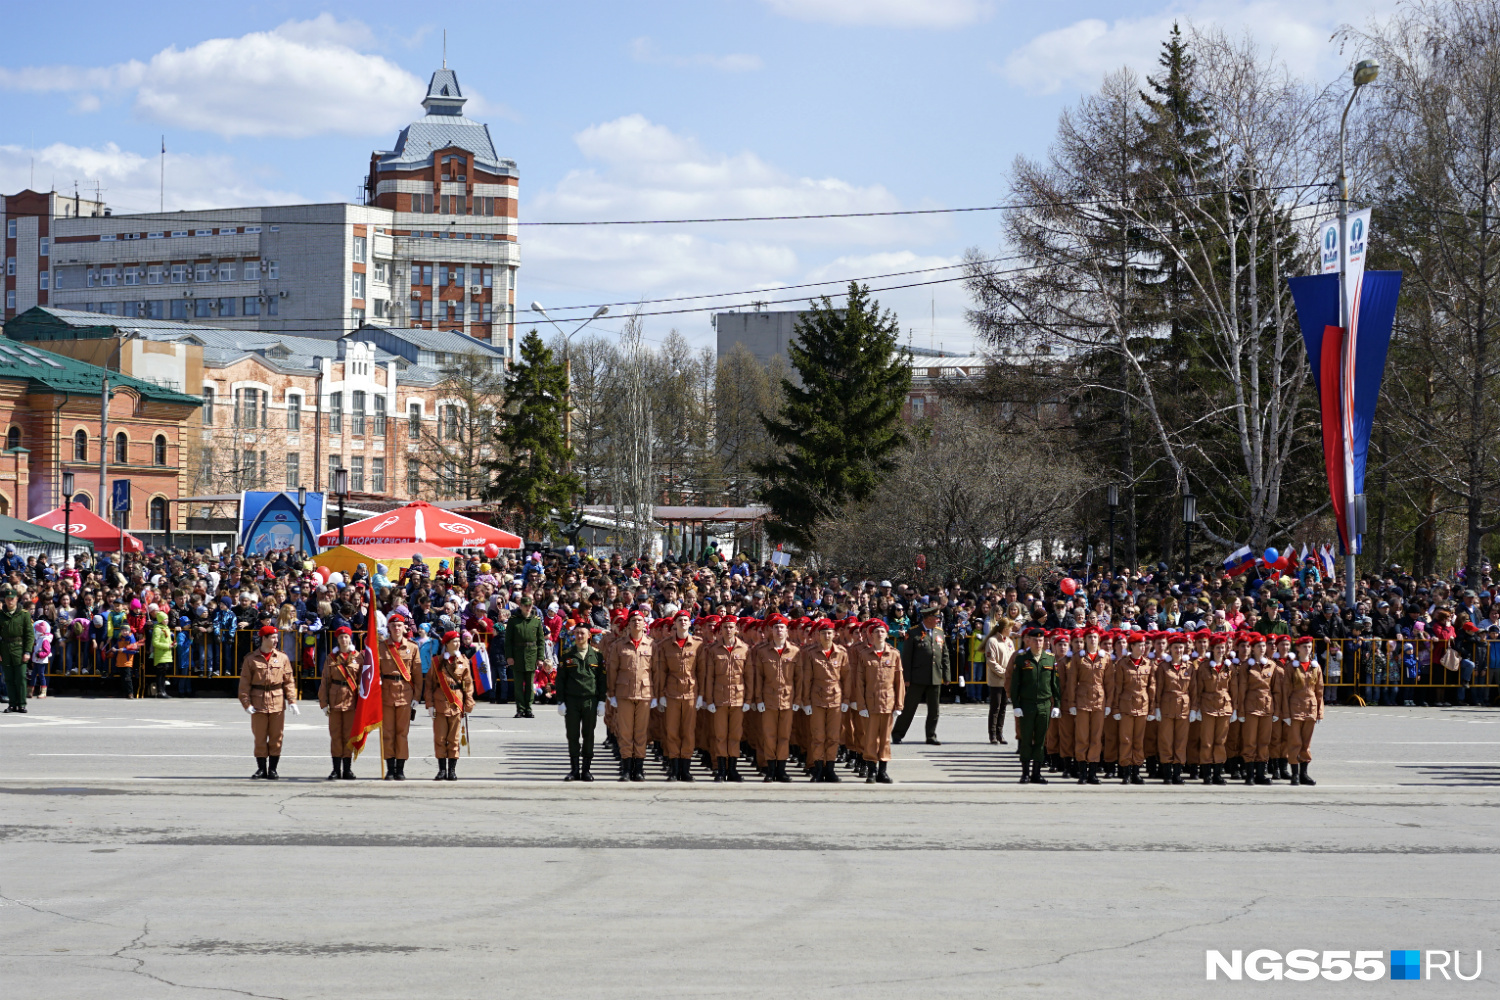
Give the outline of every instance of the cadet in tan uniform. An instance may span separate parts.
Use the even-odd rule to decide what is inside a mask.
[[[704,641],[691,633],[690,613],[684,609],[674,614],[671,623],[674,635],[653,645],[652,690],[656,696],[653,707],[664,716],[664,754],[668,781],[693,781],[691,766],[695,719],[695,661]]]
[[[1192,666],[1188,656],[1189,637],[1184,633],[1173,633],[1170,638],[1168,650],[1158,661],[1156,672],[1156,717],[1158,724],[1159,773],[1164,783],[1184,785],[1183,773],[1192,711],[1191,706]]]
[[[1250,651],[1239,671],[1239,714],[1242,725],[1242,752],[1247,766],[1244,770],[1244,784],[1270,785],[1273,781],[1266,775],[1272,726],[1280,723],[1275,694],[1276,682],[1276,665],[1265,655],[1266,639],[1257,632],[1250,635]]]
[[[261,627],[259,634],[260,648],[246,655],[241,664],[238,697],[245,710],[250,713],[257,769],[251,778],[276,780],[283,739],[285,711],[289,705],[295,714],[301,714],[296,704],[297,694],[295,672],[289,658],[278,650],[278,633],[276,627],[270,624]]]
[[[335,632],[337,648],[326,658],[318,695],[319,704],[327,716],[333,768],[326,780],[353,779],[352,757],[346,754],[353,732],[355,703],[358,690],[361,670],[360,652],[353,647],[351,628],[342,625]]]
[[[1075,653],[1066,675],[1063,699],[1072,718],[1074,743],[1072,754],[1079,768],[1078,783],[1098,784],[1103,731],[1105,686],[1112,660],[1099,647],[1100,629],[1088,628],[1083,631],[1083,647]]]
[[[809,760],[812,766],[811,781],[840,783],[834,763],[836,757],[841,719],[841,705],[848,708],[842,692],[849,686],[849,663],[847,653],[834,643],[834,625],[829,619],[821,619],[814,625],[814,643],[802,651],[798,700],[809,719]]]
[[[438,656],[434,656],[425,680],[424,699],[433,722],[434,752],[438,765],[438,773],[434,780],[456,781],[456,765],[462,730],[462,719],[474,709],[474,683],[469,663],[459,650],[460,638],[457,631],[450,630],[443,635],[444,650]]]
[[[406,638],[409,621],[401,614],[393,614],[387,621],[388,640],[379,645],[379,670],[381,677],[383,717],[381,731],[382,754],[386,764],[385,780],[405,780],[404,767],[409,755],[409,730],[414,713],[413,702],[420,700],[420,654],[418,646]]]
[[[652,640],[646,636],[646,621],[641,611],[630,612],[625,635],[611,644],[606,655],[606,674],[609,705],[614,708],[621,761],[620,781],[644,781],[643,769],[651,705],[654,700],[652,694]]]
[[[1267,760],[1269,777],[1287,780],[1291,778],[1288,768],[1285,742],[1286,734],[1284,725],[1274,725],[1272,729]],[[1275,666],[1276,676],[1273,683],[1276,690],[1280,690],[1287,672],[1291,667],[1295,657],[1292,651],[1292,641],[1289,635],[1275,635],[1276,648],[1271,658]],[[1283,713],[1277,712],[1283,722],[1285,718]]]
[[[752,659],[752,673],[756,711],[760,718],[760,762],[766,781],[789,782],[791,778],[786,771],[800,649],[788,639],[789,621],[779,613],[766,618],[770,631],[768,639],[758,646]]]
[[[1208,656],[1199,661],[1194,672],[1191,699],[1192,710],[1200,725],[1201,744],[1199,754],[1200,770],[1204,784],[1225,785],[1223,772],[1226,759],[1226,742],[1229,725],[1235,714],[1232,697],[1233,667],[1226,659],[1229,637],[1224,634],[1215,634],[1210,637]]]
[[[749,646],[738,637],[739,620],[736,616],[726,615],[719,621],[715,640],[700,649],[702,692],[711,719],[715,781],[743,782],[737,768],[744,725],[744,718],[749,706],[745,699]]]
[[[1144,784],[1140,771],[1145,758],[1143,740],[1147,720],[1155,713],[1155,668],[1153,662],[1145,658],[1145,636],[1135,632],[1131,636],[1129,656],[1118,662],[1111,689],[1106,692],[1106,698],[1115,721],[1119,723],[1119,763],[1122,783]]]
[[[1049,727],[1048,742],[1053,748],[1051,759],[1053,764],[1052,769],[1070,777],[1078,777],[1079,773],[1074,755],[1074,714],[1069,711],[1072,706],[1068,694],[1068,677],[1075,651],[1078,647],[1074,633],[1067,629],[1056,629],[1048,637],[1055,660],[1061,698],[1058,707],[1060,715]]]
[[[900,652],[886,644],[889,628],[881,619],[871,619],[865,626],[866,642],[860,646],[860,658],[856,666],[853,697],[860,717],[864,720],[865,740],[863,751],[866,783],[892,783],[887,769],[890,758],[891,732],[895,716],[904,706],[905,686]]]
[[[1102,725],[1102,736],[1101,765],[1105,777],[1114,778],[1117,774],[1119,763],[1119,722],[1115,719],[1110,707],[1106,705]],[[1117,681],[1116,676],[1119,664],[1128,656],[1128,633],[1116,631],[1110,634],[1110,663],[1106,668],[1104,681],[1106,696]]]
[[[1281,716],[1286,730],[1285,747],[1291,770],[1289,780],[1292,785],[1316,785],[1309,775],[1310,745],[1315,725],[1324,717],[1324,681],[1321,667],[1314,658],[1315,641],[1311,636],[1296,639],[1296,654],[1291,662],[1283,664],[1281,703]]]

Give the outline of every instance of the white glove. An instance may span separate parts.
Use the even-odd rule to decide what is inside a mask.
[[[696,709],[701,710],[705,708],[705,703],[703,698],[701,695],[696,697]]]
[[[610,707],[618,708],[618,702],[616,696],[609,696],[608,700]]]
[[[869,711],[866,709],[862,709],[859,713],[861,717],[869,718]]]
[[[290,708],[294,714],[300,716],[300,709],[295,702],[290,702]]]
[[[758,702],[756,708],[759,713],[763,713],[765,710],[765,702]]]
[[[845,703],[841,703],[840,710],[843,713],[847,713],[849,709],[849,705],[846,701]]]
[[[1015,707],[1013,710],[1014,717],[1019,719],[1024,716],[1023,709],[1019,707]]]
[[[658,700],[657,698],[650,699],[649,707],[652,711],[657,708]]]
[[[598,717],[602,717],[605,713],[605,705],[603,702],[599,702],[596,707],[596,713]]]
[[[1282,720],[1286,726],[1290,726],[1293,720],[1287,718]]]
[[[1277,722],[1281,721],[1280,720],[1279,716],[1272,715],[1272,719],[1273,723]]]
[[[801,707],[800,704],[793,703],[792,710],[795,713],[801,711]]]
[[[751,707],[749,703],[743,703],[741,707],[742,709],[742,713],[747,713],[750,711]]]
[[[658,707],[658,711],[665,713],[667,706],[667,699],[664,697],[659,700]]]
[[[1107,705],[1104,709],[1104,715],[1108,718],[1111,714],[1111,709]]]
[[[566,716],[566,708],[565,704],[559,703],[557,707],[560,715]]]
[[[429,705],[427,709],[427,713],[431,719],[432,718],[435,717],[435,709]]]
[[[1061,714],[1061,710],[1057,707],[1052,707],[1050,714],[1050,718],[1055,719],[1059,718]]]
[[[250,714],[254,714],[255,710],[253,706],[247,705],[245,707],[245,711]]]
[[[809,706],[804,706],[803,710],[806,715],[810,716],[813,711],[813,706],[807,705]]]
[[[329,717],[331,713],[331,709],[329,707],[325,707],[322,709],[325,717]]]
[[[1120,713],[1116,713],[1112,716],[1114,721],[1121,721],[1122,717]]]
[[[707,707],[707,711],[712,714],[716,714],[716,704],[708,704]]]
[[[1072,717],[1077,715],[1077,707],[1069,707],[1069,713]]]

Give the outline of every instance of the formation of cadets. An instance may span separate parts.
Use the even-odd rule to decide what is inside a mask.
[[[1102,777],[1142,785],[1142,774],[1177,786],[1190,779],[1221,786],[1231,779],[1264,786],[1279,778],[1294,784],[1315,785],[1308,772],[1313,731],[1325,712],[1323,671],[1314,659],[1315,639],[1247,632],[1105,632],[1096,628],[1047,630],[1033,627],[1022,633],[1026,646],[1013,660],[1008,680],[1022,764],[1021,783],[1047,783],[1041,768],[1093,785]]]
[[[692,781],[695,757],[720,781],[742,782],[741,759],[767,782],[791,782],[790,764],[817,782],[840,782],[840,766],[869,783],[888,783],[892,726],[907,697],[902,661],[882,620],[692,616],[685,610],[655,621],[621,610],[608,631],[580,624],[558,670],[559,711],[564,715],[570,758],[569,780],[593,781],[596,721],[602,717],[620,781],[643,781],[648,754],[660,763],[668,781]],[[1324,711],[1323,675],[1314,657],[1315,638],[1254,633],[1109,631],[1031,627],[1007,671],[1007,692],[1013,708],[1023,783],[1047,784],[1042,768],[1090,785],[1108,777],[1138,786],[1147,777],[1178,785],[1186,781],[1315,784],[1308,772],[1313,732]],[[392,615],[378,655],[384,706],[381,739],[387,780],[405,780],[409,727],[420,701],[431,719],[438,780],[455,780],[463,720],[474,707],[474,680],[455,631],[443,636],[444,647],[424,676],[403,615]],[[260,630],[261,645],[242,664],[238,697],[251,717],[258,778],[277,779],[286,707],[296,711],[296,671],[277,647],[277,630],[269,624]],[[318,697],[328,719],[333,780],[353,778],[349,746],[361,657],[346,626],[325,666]]]

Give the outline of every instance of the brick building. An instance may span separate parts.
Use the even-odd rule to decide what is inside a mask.
[[[334,341],[367,324],[449,331],[491,343],[514,358],[514,303],[519,254],[517,164],[497,154],[487,126],[463,117],[464,99],[455,73],[445,68],[434,73],[423,103],[424,116],[401,130],[393,150],[373,152],[365,182],[367,205],[315,204],[114,215],[100,203],[26,191],[6,198],[6,320],[37,304],[132,320],[171,321]]]
[[[61,473],[74,473],[74,503],[99,510],[101,443],[103,448],[105,491],[114,480],[129,479],[132,489],[132,511],[110,518],[128,530],[163,531],[179,516],[170,502],[183,495],[188,476],[184,467],[183,429],[200,406],[198,398],[30,345],[0,340],[0,419],[6,429],[6,449],[0,456],[0,513],[27,520],[62,504]],[[111,389],[106,422],[101,411],[102,389],[107,375]]]

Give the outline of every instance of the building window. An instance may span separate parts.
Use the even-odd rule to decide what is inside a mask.
[[[157,285],[163,283],[163,268],[158,265],[152,265],[147,268],[147,284],[152,285]]]
[[[385,491],[385,458],[375,457],[371,459],[371,475],[370,492],[382,495]]]
[[[163,435],[158,435],[154,437],[153,446],[153,456],[154,464],[158,466],[166,466],[168,463],[168,447],[167,438]]]
[[[12,256],[6,258],[6,276],[15,276],[17,267],[16,258]]]
[[[462,265],[455,265],[453,269],[453,277],[452,284],[458,286],[465,286],[465,267]]]
[[[430,286],[433,281],[433,268],[431,264],[425,265],[413,264],[411,268],[411,285],[417,285]]]
[[[217,300],[218,304],[218,314],[221,318],[228,317],[234,317],[236,314],[236,309],[237,299],[233,297],[225,297]]]
[[[240,471],[240,481],[242,488],[253,488],[258,481],[257,454],[254,450],[243,450]]]
[[[364,492],[364,456],[353,456],[351,459],[349,476],[351,492]]]
[[[444,286],[449,284],[449,269],[447,265],[439,265],[437,270],[438,274],[437,282],[438,286]]]
[[[473,323],[477,323],[481,321],[482,313],[481,303],[477,301],[472,301],[469,305],[469,321]]]
[[[266,261],[264,267],[268,279],[279,279],[279,261]]]
[[[485,323],[490,323],[493,317],[492,308],[492,304],[488,302],[483,302],[480,316],[480,322]]]
[[[203,402],[202,409],[203,426],[213,426],[214,420],[215,388],[210,387],[204,387],[202,391],[202,398]]]
[[[457,467],[455,462],[446,460],[443,464],[442,479],[440,487],[444,495],[451,497],[457,492]]]
[[[352,424],[351,433],[356,436],[363,436],[365,432],[366,404],[366,392],[356,390],[351,393],[352,415]]]
[[[285,484],[287,490],[296,490],[300,485],[300,453],[287,453],[285,460],[286,475]]]
[[[247,260],[244,264],[244,280],[249,281],[258,281],[261,276],[261,266],[259,260]]]
[[[50,249],[50,237],[41,237],[39,240],[39,246],[38,250],[39,256],[45,257],[49,255]]]
[[[365,262],[366,258],[367,237],[357,235],[353,237],[353,261],[359,263]]]
[[[175,300],[170,300],[170,318],[174,320],[186,320],[188,317],[188,311],[189,303],[185,300],[177,299]]]
[[[6,308],[12,310],[16,309],[16,291],[11,289],[6,291]]]
[[[356,272],[352,274],[352,298],[362,300],[366,297],[365,293],[366,287],[366,276],[364,273]]]
[[[357,328],[364,325],[366,318],[366,310],[363,308],[356,307],[351,309],[351,317],[352,325]]]
[[[146,318],[159,320],[166,318],[166,304],[165,300],[149,300],[144,303],[146,309],[145,314]]]
[[[123,284],[127,286],[138,286],[140,273],[136,267],[131,266],[125,268],[123,272]]]
[[[342,434],[342,427],[343,396],[341,392],[334,392],[329,395],[329,433],[334,434]]]
[[[329,490],[332,491],[335,480],[334,472],[338,469],[342,467],[342,459],[340,455],[329,455],[328,464],[328,482]]]
[[[409,439],[415,441],[420,439],[421,423],[421,406],[417,403],[413,403],[409,405],[408,428]]]
[[[242,315],[247,317],[258,316],[261,310],[258,296],[244,296],[242,306],[243,306]]]
[[[234,281],[236,267],[235,263],[231,261],[225,261],[218,264],[218,280],[223,281]]]
[[[49,284],[50,272],[46,270],[42,270],[39,274],[39,288],[44,291],[49,289]]]
[[[170,283],[185,283],[189,272],[188,267],[183,264],[172,264],[170,270]]]
[[[374,275],[373,280],[377,283],[383,284],[387,283],[387,264],[383,261],[376,261],[374,267]]]
[[[6,234],[7,238],[12,239],[17,238],[17,222],[15,219],[7,220],[7,229]]]
[[[443,406],[443,437],[447,440],[459,440],[459,406],[452,404]]]
[[[373,314],[376,319],[383,319],[387,318],[387,301],[382,299],[375,299],[373,302]]]
[[[445,318],[448,323],[457,322],[459,318],[458,311],[460,303],[452,300],[449,300],[442,304],[445,306]]]
[[[278,299],[273,295],[267,298],[265,305],[265,314],[268,316],[277,316],[279,310]]]
[[[302,397],[298,394],[288,394],[286,398],[286,426],[289,431],[300,431],[300,420]]]
[[[212,264],[208,262],[200,262],[194,265],[193,280],[196,282],[205,282],[209,281],[214,270]]]
[[[18,427],[12,427],[8,429],[7,438],[7,450],[12,450],[21,446],[21,429]]]
[[[420,478],[420,463],[414,460],[410,460],[407,467],[407,483],[406,490],[408,499],[415,499],[419,496]]]
[[[911,418],[914,420],[920,420],[924,418],[925,412],[925,397],[916,396],[911,399]]]
[[[196,299],[193,303],[193,314],[195,318],[212,318],[212,306],[214,299]]]
[[[119,464],[128,464],[128,436],[123,432],[118,432],[115,438],[115,456],[114,461]]]
[[[74,433],[73,450],[74,461],[79,462],[84,462],[88,461],[88,434],[85,430],[79,429]]]
[[[149,504],[149,520],[150,530],[154,532],[165,532],[167,523],[167,501],[161,497],[153,497]]]
[[[373,436],[378,437],[385,437],[387,432],[386,411],[387,400],[385,396],[376,394],[373,398],[374,410],[374,419]]]

